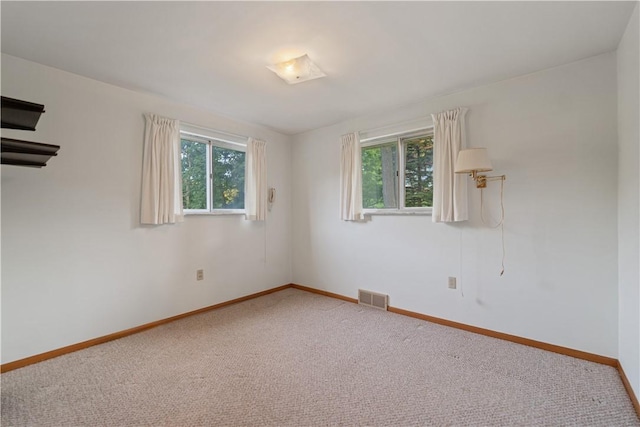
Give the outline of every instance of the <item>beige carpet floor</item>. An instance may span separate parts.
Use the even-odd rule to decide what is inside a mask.
[[[337,300],[293,289],[286,290],[168,324],[151,330],[1,375],[2,426],[408,426],[418,425],[453,426],[640,426],[638,419],[615,368],[531,348]]]

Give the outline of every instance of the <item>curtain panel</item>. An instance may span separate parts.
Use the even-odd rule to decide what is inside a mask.
[[[459,108],[432,115],[434,127],[433,172],[433,182],[434,188],[432,222],[454,222],[468,220],[467,183],[467,178],[465,174],[458,174],[454,173],[458,152],[466,146],[465,122],[466,108]]]
[[[144,148],[142,172],[141,213],[141,223],[158,225],[163,224],[171,224],[183,221],[182,190],[180,147],[179,121],[146,113],[145,120]]]
[[[351,133],[341,136],[341,155],[340,184],[341,188],[340,195],[341,200],[340,205],[341,212],[340,219],[347,221],[358,221],[364,219],[362,201],[362,184],[361,155],[359,137],[357,133]]]
[[[255,221],[262,221],[266,220],[267,206],[267,177],[266,154],[266,142],[257,139],[249,138],[247,144],[245,178],[245,208],[246,212],[245,219]]]

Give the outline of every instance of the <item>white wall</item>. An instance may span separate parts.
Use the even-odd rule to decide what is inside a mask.
[[[639,40],[640,36],[639,21],[639,8],[637,4],[617,51],[618,67],[618,127],[619,149],[618,194],[619,307],[619,360],[634,390],[636,396],[640,397],[640,196],[640,152],[639,148],[640,138],[640,109],[639,102],[640,90],[639,81],[640,69]]]
[[[392,306],[606,356],[617,357],[617,182],[616,55],[608,54],[502,82],[437,98],[372,116],[363,117],[293,137],[293,221],[293,282],[356,298],[358,287],[388,293]],[[459,106],[469,107],[467,126],[469,147],[487,146],[497,174],[506,174],[505,193],[506,274],[499,278],[501,254],[500,232],[482,226],[479,219],[479,191],[470,187],[470,222],[456,225],[433,224],[429,216],[376,216],[364,225],[339,221],[339,136],[344,133],[375,128],[416,118]],[[499,184],[491,183],[485,199],[493,218],[498,217]],[[447,276],[457,276],[463,290],[447,290]]]
[[[60,153],[42,169],[2,166],[2,363],[8,362],[168,317],[291,282],[291,159],[290,138],[261,127],[239,122],[186,106],[119,88],[2,54],[2,95],[44,104],[46,109],[34,133],[2,130],[4,136],[61,145]],[[180,225],[155,227],[138,225],[144,112],[151,112],[219,130],[261,138],[268,141],[268,183],[278,189],[278,199],[265,224],[245,221],[241,216],[215,217],[207,216],[189,217]],[[205,280],[197,283],[195,277],[197,268],[204,268]]]
[[[3,131],[3,135],[62,145],[61,154],[41,170],[2,166],[2,364],[293,281],[353,297],[359,287],[390,293],[393,306],[612,357],[618,357],[618,253],[620,249],[620,359],[638,393],[638,225],[638,101],[624,96],[637,87],[637,43],[630,34],[637,33],[637,7],[634,20],[619,48],[616,87],[616,55],[606,54],[587,60],[334,125],[290,138],[269,130],[154,97],[118,88],[2,54],[2,95],[44,103],[46,110],[35,133]],[[356,130],[365,130],[410,120],[456,106],[468,106],[468,145],[488,147],[497,174],[508,174],[505,188],[507,271],[500,279],[500,232],[480,225],[478,192],[470,187],[471,222],[453,225],[432,224],[429,216],[377,216],[364,225],[339,221],[339,135]],[[269,185],[278,188],[278,200],[265,224],[246,222],[240,217],[188,217],[185,223],[176,226],[142,227],[138,224],[143,125],[142,113],[148,111],[224,131],[259,137],[269,141]],[[495,182],[485,194],[491,216],[497,217],[499,198]],[[446,289],[446,276],[457,276],[463,292]],[[627,155],[620,155],[620,187],[618,183],[616,132]],[[205,268],[205,282],[195,282],[195,269]],[[614,215],[620,192],[619,217]],[[619,126],[615,109],[620,108]]]

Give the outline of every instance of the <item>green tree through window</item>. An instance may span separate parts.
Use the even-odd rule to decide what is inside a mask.
[[[369,208],[379,209],[386,208],[397,208],[397,143],[392,143],[367,147],[362,149],[362,166],[363,208]]]
[[[240,209],[244,209],[245,152],[231,148],[216,145],[217,141],[213,140],[205,142],[182,137],[181,142],[181,160],[182,174],[183,206],[185,210]]]
[[[240,151],[213,146],[213,209],[244,209],[244,189],[245,167],[245,153]]]
[[[181,139],[181,146],[182,181],[183,195],[183,209],[207,209],[207,154],[208,144]]]
[[[404,140],[403,142],[405,146],[405,207],[431,207],[433,200],[433,143],[431,135]]]
[[[398,138],[363,147],[361,151],[363,205],[364,209],[392,209],[432,207],[433,195],[433,139],[431,135],[420,135],[412,137]],[[403,164],[404,168],[400,169]]]

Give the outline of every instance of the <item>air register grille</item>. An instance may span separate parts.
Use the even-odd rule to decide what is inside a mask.
[[[387,310],[388,306],[388,295],[374,292],[366,290],[358,289],[358,303],[364,305],[383,310]]]

